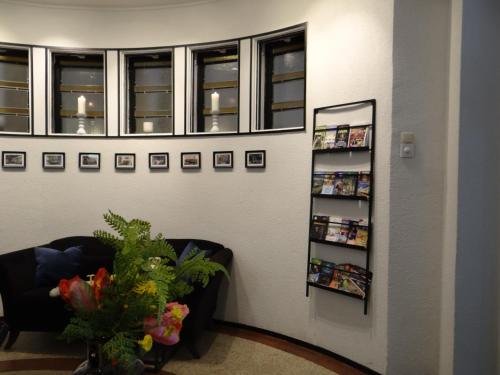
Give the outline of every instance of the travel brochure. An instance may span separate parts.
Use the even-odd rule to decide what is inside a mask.
[[[370,172],[339,172],[315,172],[313,178],[312,194],[348,196],[354,196],[368,198],[370,194]]]
[[[312,219],[310,235],[311,239],[326,241],[343,244],[358,246],[366,248],[368,243],[368,224],[366,219],[356,219],[331,216],[314,215]]]
[[[355,126],[345,125],[330,126],[320,125],[315,128],[313,143],[313,150],[319,150],[366,147],[369,146],[370,140],[370,125]]]
[[[365,299],[367,288],[371,281],[372,275],[371,271],[367,274],[366,270],[362,267],[347,263],[341,264],[337,264],[317,258],[311,258],[309,270],[308,281],[312,283],[358,295]]]

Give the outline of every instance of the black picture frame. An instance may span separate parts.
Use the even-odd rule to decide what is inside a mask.
[[[260,168],[262,169],[266,167],[266,151],[264,150],[253,150],[249,151],[245,151],[245,167],[248,168]],[[260,155],[262,160],[258,163],[254,161],[250,160],[252,156],[253,155]]]
[[[26,167],[26,152],[22,151],[3,151],[2,154],[2,168],[7,169],[25,169]],[[19,161],[21,162],[19,163],[13,163],[14,159],[10,158],[8,158],[9,156],[16,157],[20,157]],[[7,159],[12,159],[8,161],[7,160]]]
[[[169,169],[169,153],[167,152],[164,152],[160,153],[149,153],[148,159],[149,163],[149,169],[155,170],[160,169]],[[156,156],[165,156],[165,163],[163,164],[155,164],[152,159]]]
[[[181,155],[181,168],[184,169],[201,169],[201,153],[199,152],[182,152]],[[185,157],[189,157],[187,156],[197,157],[198,160],[197,164],[191,164],[191,161],[188,165],[185,161]]]
[[[101,154],[99,153],[94,153],[80,152],[79,155],[79,168],[81,169],[96,170],[100,170],[101,158]],[[97,157],[97,164],[88,164],[86,163],[89,161],[85,162],[85,157],[89,157],[92,156]]]
[[[120,170],[135,170],[136,166],[136,154],[134,153],[115,153],[115,169]],[[119,160],[123,157],[131,158],[131,163],[124,163],[125,160]]]
[[[65,169],[65,153],[61,152],[43,152],[42,155],[42,168],[45,169]],[[52,156],[60,157],[60,163],[54,163],[54,161],[47,160],[47,157],[49,157]]]
[[[213,154],[213,168],[216,169],[229,169],[233,168],[234,155],[233,151],[214,151]],[[223,155],[229,155],[229,163],[223,164],[218,163],[217,157]]]

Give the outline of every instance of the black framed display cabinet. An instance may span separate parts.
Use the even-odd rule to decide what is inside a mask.
[[[314,124],[312,154],[309,239],[308,246],[306,296],[310,296],[310,288],[317,288],[364,301],[364,315],[368,312],[369,291],[373,273],[370,269],[370,256],[372,248],[374,180],[376,100],[368,100],[318,108],[314,109]]]
[[[31,114],[30,105],[30,50],[27,48],[6,48],[0,45],[0,132],[11,133],[29,133],[31,128],[30,123]]]
[[[305,81],[306,75],[305,30],[302,30],[267,39],[259,40],[257,45],[258,51],[258,69],[257,73],[258,79],[257,83],[258,103],[257,111],[258,115],[257,130],[266,130],[296,128],[303,128],[305,124]]]
[[[138,54],[134,53],[125,54],[127,78],[127,123],[125,127],[125,134],[173,134],[173,67],[173,50],[162,50]]]
[[[51,134],[105,135],[106,127],[105,115],[106,111],[105,94],[106,79],[105,68],[105,52],[84,52],[52,51],[51,55],[52,81],[52,123]]]
[[[229,132],[234,133],[238,132],[239,112],[239,47],[238,43],[192,50],[192,59],[193,63],[192,82],[192,124],[191,133],[204,133]]]

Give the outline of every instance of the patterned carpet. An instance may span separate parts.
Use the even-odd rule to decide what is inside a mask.
[[[336,373],[292,354],[249,340],[220,333],[207,333],[202,344],[203,357],[198,360],[192,359],[187,352],[180,350],[176,355],[162,370],[177,375],[251,375],[255,374],[290,375],[308,374],[321,375],[336,375]],[[85,349],[80,345],[68,345],[64,342],[58,341],[53,334],[33,333],[22,333],[11,351],[0,351],[0,363],[11,360],[31,360],[39,358],[80,358]],[[56,371],[56,369],[48,371],[7,371],[0,369],[1,374],[36,375],[69,375],[72,371]]]

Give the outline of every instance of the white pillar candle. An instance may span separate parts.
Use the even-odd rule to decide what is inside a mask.
[[[220,108],[219,107],[219,95],[217,92],[213,92],[211,95],[211,108],[212,112],[219,112]]]
[[[153,122],[143,122],[143,131],[146,133],[152,133],[153,131]]]
[[[86,115],[86,99],[83,95],[79,97],[78,98],[78,114]]]

